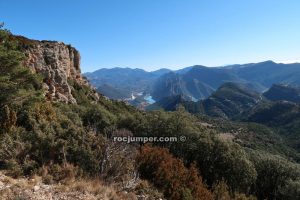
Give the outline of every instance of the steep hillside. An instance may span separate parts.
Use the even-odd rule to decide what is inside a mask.
[[[278,126],[286,124],[291,122],[294,120],[298,119],[300,116],[300,109],[299,104],[293,103],[294,102],[283,101],[279,101],[277,102],[262,104],[254,108],[249,113],[249,115],[248,120],[272,126]]]
[[[158,100],[162,98],[171,96],[175,96],[179,94],[187,94],[188,96],[188,92],[181,77],[177,74],[173,72],[171,72],[169,73],[164,75],[159,78],[155,83],[153,87],[151,95],[156,100]]]
[[[250,109],[262,101],[260,94],[247,88],[245,85],[233,83],[227,83],[222,86],[208,98],[202,101],[203,106],[205,110],[205,113],[211,116],[219,117],[232,118]]]
[[[299,103],[300,101],[300,87],[286,85],[278,84],[274,84],[270,89],[263,94],[266,98],[272,101],[279,101],[283,100],[292,102]]]
[[[175,111],[177,109],[178,105],[182,104],[187,101],[189,101],[182,95],[178,95],[176,96],[171,96],[163,98],[157,102],[148,106],[147,107],[146,109],[150,111],[153,110],[157,110],[162,109],[166,111]]]
[[[197,100],[205,98],[209,96],[217,87],[226,82],[231,81],[236,81],[240,80],[237,77],[233,76],[225,71],[217,69],[212,69],[202,66],[195,66],[185,71],[180,71],[180,73],[173,72],[160,77],[153,87],[152,96],[157,100],[169,96],[182,95],[191,99],[192,100]]]
[[[258,123],[263,124],[277,131],[280,136],[284,139],[289,146],[295,149],[299,152],[300,150],[300,134],[299,136],[300,128],[300,106],[299,104],[287,101],[278,101],[274,102],[270,102],[261,104],[253,108],[250,112],[245,115],[244,121],[250,122],[254,122]]]

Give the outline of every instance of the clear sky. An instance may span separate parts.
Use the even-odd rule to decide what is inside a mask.
[[[176,69],[197,64],[212,66],[240,63],[255,62],[267,60],[282,61],[300,61],[300,0],[294,0],[0,0],[0,21],[4,21],[7,27],[15,34],[19,34],[34,39],[57,40],[70,44],[78,49],[81,53],[82,61],[82,71],[92,71],[100,68],[123,67],[142,68],[146,70],[152,70],[165,67],[166,68]]]

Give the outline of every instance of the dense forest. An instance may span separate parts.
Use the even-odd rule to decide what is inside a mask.
[[[175,111],[141,111],[120,101],[110,100],[100,95],[99,100],[92,97],[93,90],[90,86],[78,84],[75,80],[69,80],[76,103],[71,104],[50,100],[44,95],[43,78],[41,74],[31,72],[23,62],[25,56],[22,50],[22,42],[8,31],[2,28],[0,34],[0,168],[12,177],[31,176],[35,174],[41,176],[45,183],[66,183],[70,177],[77,179],[84,178],[99,179],[108,184],[112,184],[120,190],[136,194],[145,194],[151,199],[164,198],[174,200],[190,200],[194,199],[207,200],[211,199],[218,200],[274,199],[291,200],[300,199],[300,178],[299,151],[283,139],[278,133],[287,129],[275,130],[265,125],[254,122],[232,122],[226,119],[217,119],[204,115],[194,115],[186,111],[183,106],[179,106]],[[145,144],[135,143],[130,144],[113,142],[111,137],[120,135],[125,136],[184,136],[188,139],[184,142],[152,143]]]

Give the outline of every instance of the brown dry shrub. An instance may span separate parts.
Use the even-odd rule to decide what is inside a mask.
[[[76,178],[80,178],[81,177],[83,173],[82,170],[78,167],[68,163],[66,163],[61,165],[55,164],[48,166],[43,166],[39,171],[39,175],[42,176],[43,182],[47,184],[51,184],[55,182],[72,182],[76,180]]]
[[[202,181],[202,177],[200,175],[194,164],[189,168],[185,167],[182,160],[174,157],[167,149],[155,147],[151,147],[147,145],[142,148],[140,153],[137,158],[139,165],[139,170],[141,174],[142,178],[147,179],[154,183],[155,187],[161,188],[164,193],[165,197],[172,200],[191,199],[206,200],[212,200],[213,196],[206,186]]]

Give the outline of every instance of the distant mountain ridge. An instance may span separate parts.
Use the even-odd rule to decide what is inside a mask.
[[[159,77],[166,73],[172,71],[167,69],[162,69],[152,72],[148,72],[142,69],[122,68],[118,67],[116,68],[110,68],[112,69],[105,68],[97,70],[93,72],[89,72],[84,74],[84,75],[97,90],[110,98],[115,99],[123,99],[127,98],[132,95],[133,92],[138,93],[142,92],[149,93],[151,89],[153,82]],[[118,95],[114,92],[108,91],[109,90],[120,91],[122,95]],[[108,85],[110,87],[104,87]]]
[[[152,105],[148,106],[148,110],[159,109],[163,109],[169,111],[175,111],[179,104],[183,105],[188,112],[195,114],[203,114],[214,117],[225,118],[229,118],[231,119],[237,117],[247,111],[251,109],[263,101],[264,101],[262,95],[248,87],[248,84],[242,84],[238,83],[228,82],[221,86],[206,99],[195,102],[190,101],[183,96],[179,95],[171,97],[166,97]]]
[[[206,115],[219,118],[259,123],[274,127],[283,127],[286,129],[291,129],[294,134],[294,129],[298,129],[300,120],[300,102],[298,102],[299,92],[298,87],[285,85],[273,85],[269,90],[262,94],[259,93],[249,88],[247,84],[229,83],[225,83],[215,91],[212,95],[205,99],[197,102],[192,102],[180,95],[170,97],[166,97],[155,103],[147,107],[148,110],[153,110],[162,109],[168,111],[175,111],[180,104],[190,113],[198,115]],[[287,93],[289,95],[282,96]],[[285,134],[289,134],[287,131]]]
[[[276,63],[272,61],[264,61],[266,62],[243,64],[239,64],[220,67],[209,67],[198,65],[193,66],[174,71],[167,69],[162,69],[151,72],[139,69],[123,68],[101,69],[91,73],[84,74],[93,85],[97,88],[106,84],[119,89],[132,92],[140,92],[150,94],[154,100],[158,101],[166,97],[181,95],[185,98],[194,101],[207,98],[222,85],[228,82],[231,82],[241,84],[247,84],[249,88],[260,93],[261,93],[267,90],[274,84],[279,84],[300,85],[300,63],[288,64]]]

